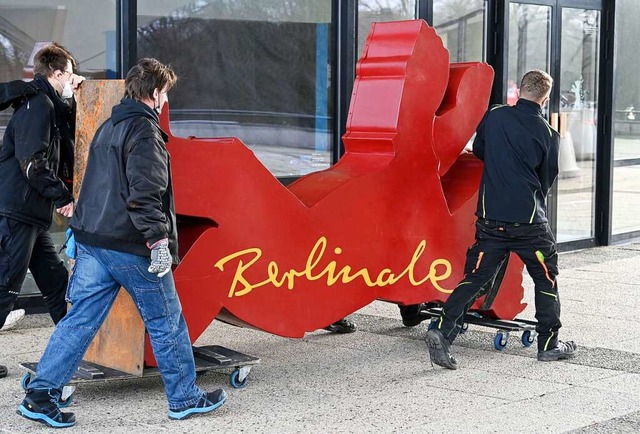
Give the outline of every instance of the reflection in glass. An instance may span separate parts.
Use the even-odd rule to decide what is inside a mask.
[[[362,56],[364,44],[369,34],[372,22],[381,22],[407,20],[415,19],[416,15],[416,8],[417,0],[358,0],[358,36],[357,57]]]
[[[485,28],[485,16],[486,0],[434,0],[433,7],[433,15],[434,27],[442,39],[445,46],[450,51],[450,62],[481,61],[485,60],[484,50],[486,29]]]
[[[620,234],[640,230],[640,156],[640,58],[637,54],[640,37],[640,29],[637,24],[640,20],[640,11],[637,0],[617,0],[616,5],[615,65],[614,112],[614,148],[612,234]]]
[[[559,88],[560,101],[559,131],[561,136],[559,166],[560,170],[558,183],[557,234],[558,241],[568,241],[591,238],[593,234],[594,214],[596,134],[599,69],[599,47],[600,11],[563,8],[562,13],[561,57],[561,74],[555,85]]]
[[[299,0],[176,1],[139,0],[138,5],[138,56],[156,58],[173,66],[179,77],[178,85],[170,94],[171,128],[174,135],[208,137],[239,137],[273,174],[279,176],[297,176],[327,168],[331,163],[332,122],[330,116],[333,110],[331,67],[333,60],[331,21],[331,0],[316,0],[312,2]]]
[[[545,6],[511,3],[509,10],[509,26],[508,67],[507,94],[507,104],[514,105],[517,100],[517,88],[523,75],[529,70],[538,69],[548,72],[550,71],[550,41],[551,7]]]

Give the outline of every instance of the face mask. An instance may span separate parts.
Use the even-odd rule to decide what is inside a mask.
[[[159,116],[161,112],[160,102],[159,99],[156,103],[155,97],[154,95],[154,107],[153,109]]]
[[[64,86],[60,85],[62,86],[61,98],[66,99],[68,99],[72,97],[73,96],[73,92],[71,86],[69,82],[66,82]],[[59,80],[58,83],[60,84]]]

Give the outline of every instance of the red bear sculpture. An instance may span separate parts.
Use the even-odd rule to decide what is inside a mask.
[[[235,138],[213,139],[170,137],[168,148],[171,153],[182,261],[173,273],[193,342],[215,318],[294,338],[329,324],[378,299],[406,305],[427,301],[443,301],[462,277],[466,250],[473,241],[476,201],[482,163],[472,155],[461,153],[487,108],[493,75],[490,66],[480,63],[449,64],[449,55],[435,31],[422,21],[374,23],[358,66],[344,140],[345,154],[334,167],[303,177],[284,188],[244,144]],[[491,312],[497,317],[511,319],[522,310],[522,263],[513,257]],[[169,132],[169,117],[166,109],[162,119],[163,128]]]

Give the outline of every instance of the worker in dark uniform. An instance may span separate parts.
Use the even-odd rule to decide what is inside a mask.
[[[546,204],[547,195],[558,173],[559,134],[550,126],[542,114],[542,108],[548,102],[553,79],[544,71],[532,70],[525,74],[521,82],[520,96],[515,106],[493,106],[485,115],[478,128],[472,152],[485,163],[478,198],[476,230],[476,240],[467,253],[464,277],[443,306],[442,314],[435,327],[427,332],[426,341],[432,363],[451,369],[457,369],[457,362],[450,352],[450,346],[460,331],[466,313],[477,298],[482,295],[482,289],[512,251],[523,260],[535,284],[535,300],[538,340],[538,361],[554,361],[575,356],[576,343],[558,341],[558,332],[561,326],[557,276],[558,272],[556,243],[548,224]]]

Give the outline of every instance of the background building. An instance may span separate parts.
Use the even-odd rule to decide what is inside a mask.
[[[562,134],[559,179],[550,198],[551,223],[563,250],[614,243],[640,236],[640,82],[637,78],[640,57],[633,47],[640,36],[640,3],[636,0],[153,0],[0,0],[0,81],[30,76],[29,65],[38,43],[55,40],[66,46],[79,61],[79,72],[90,78],[121,78],[139,57],[151,56],[173,65],[181,80],[171,94],[172,132],[181,136],[236,136],[242,139],[273,174],[285,183],[310,172],[326,168],[338,161],[357,60],[372,22],[422,18],[435,26],[454,62],[487,61],[497,71],[491,100],[495,103],[515,103],[518,79],[529,69],[538,68],[550,72],[556,82],[546,115]],[[0,112],[0,134],[4,131],[11,112]],[[67,223],[60,219],[55,230],[62,231]]]

